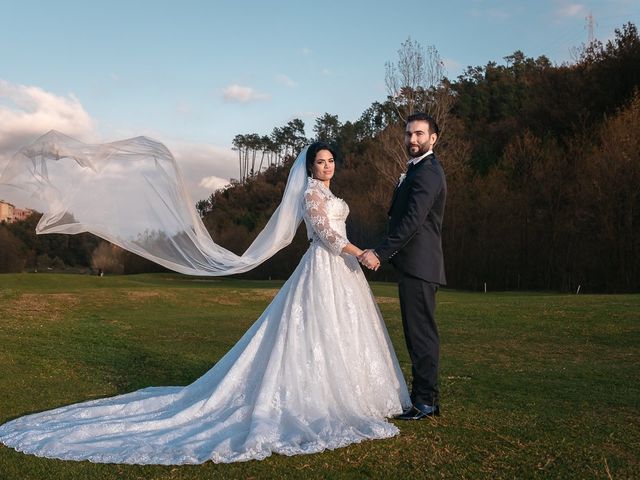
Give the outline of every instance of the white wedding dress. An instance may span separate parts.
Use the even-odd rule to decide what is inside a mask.
[[[296,269],[261,316],[231,350],[209,371],[187,387],[154,387],[119,396],[81,403],[18,418],[0,426],[0,442],[17,450],[45,457],[108,463],[153,464],[193,464],[208,461],[233,462],[264,458],[274,453],[289,455],[313,453],[367,440],[391,437],[399,433],[397,427],[384,420],[411,405],[409,394],[380,313],[357,260],[340,252],[347,242],[345,228],[348,206],[320,182],[309,179],[303,197],[304,219],[311,243]]]

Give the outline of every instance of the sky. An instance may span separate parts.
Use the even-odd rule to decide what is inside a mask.
[[[545,55],[555,64],[572,61],[571,48],[588,42],[587,15],[593,15],[595,37],[603,42],[613,37],[615,29],[630,21],[640,26],[640,0],[567,1],[563,0],[513,1],[468,0],[402,2],[387,0],[262,1],[176,0],[77,1],[67,0],[0,0],[0,168],[21,147],[53,128],[91,144],[145,135],[165,143],[177,158],[192,198],[201,199],[238,176],[237,154],[231,150],[232,137],[243,132],[265,135],[296,117],[305,121],[307,136],[312,136],[315,119],[328,111],[343,121],[355,121],[373,102],[385,100],[385,62],[396,61],[399,47],[409,37],[424,46],[435,46],[444,62],[447,78],[456,79],[469,66],[487,65],[521,49],[529,58]],[[0,185],[0,197],[21,207],[32,205],[16,191]]]

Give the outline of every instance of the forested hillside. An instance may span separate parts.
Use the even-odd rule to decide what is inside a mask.
[[[387,207],[404,161],[402,144],[403,120],[412,111],[426,109],[436,117],[443,129],[436,151],[444,166],[448,183],[448,198],[443,238],[449,285],[454,288],[479,289],[487,285],[489,289],[541,289],[608,292],[639,291],[640,282],[640,40],[635,24],[626,24],[605,44],[595,42],[579,51],[571,64],[553,66],[546,57],[530,58],[518,51],[504,58],[504,63],[470,67],[454,81],[437,75],[435,81],[415,85],[402,81],[402,62],[387,65],[387,87],[397,86],[384,102],[374,102],[357,121],[343,121],[329,112],[318,118],[308,133],[299,118],[267,134],[241,133],[232,141],[238,154],[238,180],[196,204],[215,241],[236,252],[242,252],[262,228],[277,205],[286,180],[289,165],[299,149],[313,138],[335,142],[341,154],[341,165],[330,187],[351,206],[348,228],[351,242],[363,247],[374,246],[385,232]],[[31,219],[23,224],[0,225],[0,270],[11,271],[34,267],[36,260],[67,265],[89,265],[98,241],[87,236],[62,240],[53,235],[35,238],[26,233],[35,223]],[[302,228],[293,244],[247,276],[257,278],[285,278],[296,265],[307,244]],[[374,279],[392,279],[393,269],[387,265],[376,273],[368,273]],[[398,54],[415,53],[419,45],[408,40]],[[147,267],[130,259],[128,271],[138,271]]]

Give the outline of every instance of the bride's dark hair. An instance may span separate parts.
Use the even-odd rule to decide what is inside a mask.
[[[318,141],[311,144],[308,148],[306,155],[306,168],[307,174],[310,178],[312,175],[312,170],[314,161],[316,156],[318,152],[324,150],[328,150],[332,154],[334,158],[334,162],[338,163],[337,162],[337,150],[333,146],[326,142],[322,141]]]

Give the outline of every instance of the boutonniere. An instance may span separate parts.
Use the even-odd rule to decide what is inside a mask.
[[[402,173],[399,178],[397,186],[400,186],[401,184],[404,180],[406,176],[406,173]]]

